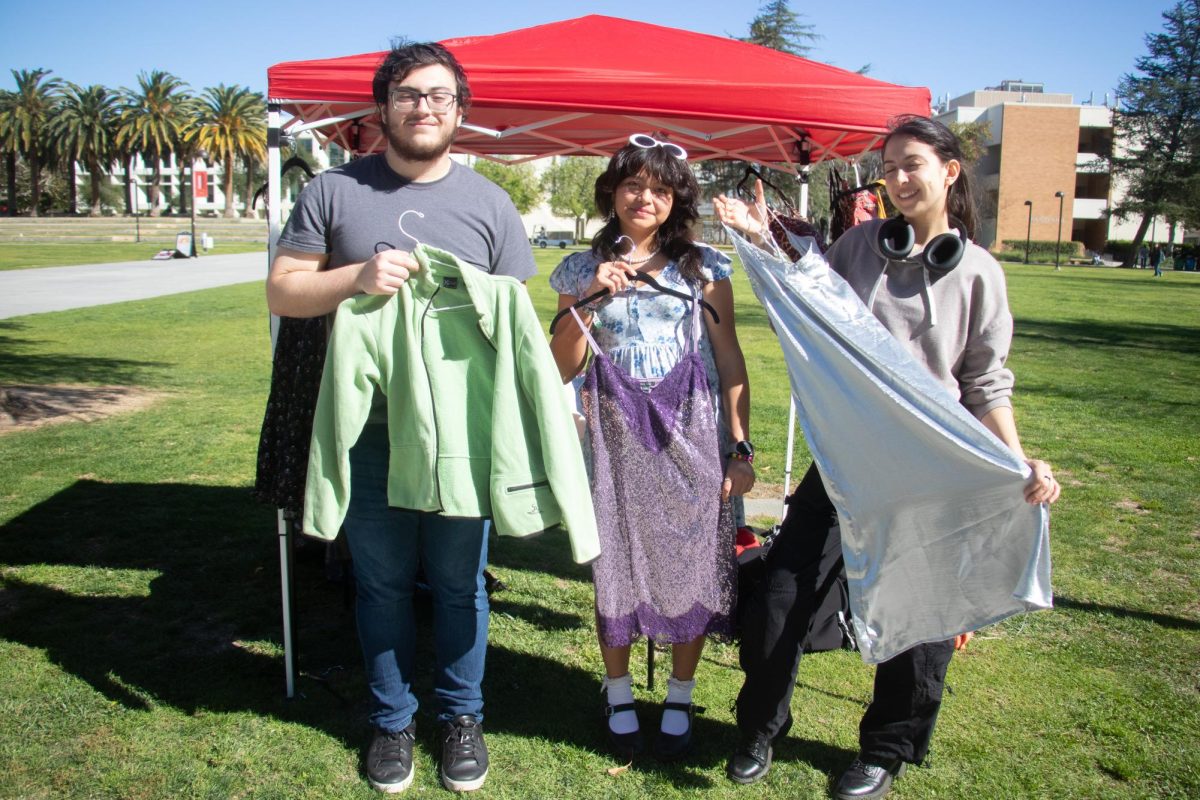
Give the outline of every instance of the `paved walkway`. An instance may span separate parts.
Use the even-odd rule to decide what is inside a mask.
[[[160,296],[241,283],[265,280],[267,269],[266,249],[262,252],[202,256],[196,259],[175,259],[168,261],[143,260],[132,262],[0,271],[0,319]]]

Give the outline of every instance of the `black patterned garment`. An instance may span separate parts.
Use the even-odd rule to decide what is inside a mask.
[[[298,518],[302,515],[309,449],[314,413],[326,355],[327,335],[327,320],[323,316],[307,319],[281,318],[274,354],[271,385],[260,437],[254,495],[258,501],[283,509],[289,517]]]

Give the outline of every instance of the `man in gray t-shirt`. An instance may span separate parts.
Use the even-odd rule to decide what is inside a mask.
[[[470,103],[470,90],[460,64],[438,44],[407,44],[392,49],[375,74],[373,91],[388,144],[386,151],[321,174],[304,189],[284,230],[267,281],[268,306],[275,315],[313,318],[333,312],[340,302],[358,293],[393,295],[419,266],[409,251],[419,242],[440,248],[485,271],[524,280],[536,273],[532,253],[518,214],[503,190],[449,158],[450,145]],[[386,424],[368,424],[350,452],[351,498],[343,529],[353,559],[357,593],[356,618],[372,700],[370,719],[376,731],[366,757],[366,774],[372,787],[394,794],[412,784],[416,702],[412,687],[416,635],[412,599],[418,565],[432,589],[436,620],[434,690],[437,697],[442,783],[453,792],[479,789],[487,775],[488,757],[482,729],[482,690],[489,610],[483,575],[487,560],[485,521],[387,507],[389,452]]]
[[[445,250],[488,273],[509,275],[524,281],[536,272],[531,249],[519,217],[507,193],[476,172],[452,161],[445,176],[421,183],[401,176],[390,166],[386,154],[374,154],[320,174],[303,190],[279,241],[280,248],[327,256],[326,269],[363,264],[376,255],[377,250],[410,251],[418,241]]]

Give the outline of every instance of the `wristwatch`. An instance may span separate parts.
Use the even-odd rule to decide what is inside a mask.
[[[755,452],[753,445],[749,441],[743,440],[736,443],[733,450],[728,455],[729,458],[737,459],[749,463],[753,463]]]

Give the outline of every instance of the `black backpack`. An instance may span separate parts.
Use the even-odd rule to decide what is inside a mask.
[[[808,632],[802,644],[804,654],[842,649],[856,651],[858,647],[851,622],[848,582],[838,536],[829,536],[829,544],[821,558],[820,575],[824,577],[818,591],[818,599]],[[762,546],[745,549],[738,558],[738,596],[737,627],[739,635],[744,623],[744,614],[755,608],[761,608],[761,604],[750,602],[763,583],[766,573],[766,556],[773,540],[780,530],[776,525],[765,537]]]

